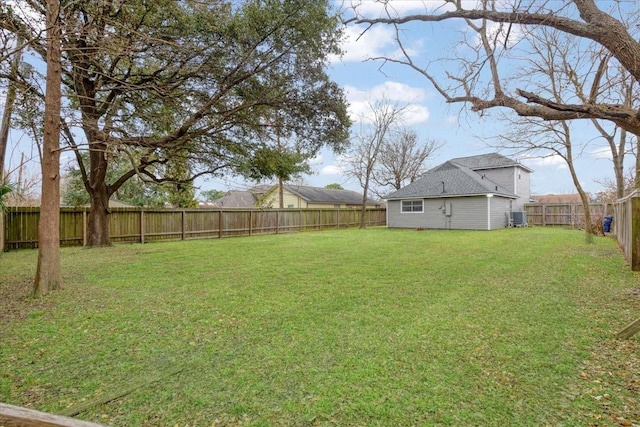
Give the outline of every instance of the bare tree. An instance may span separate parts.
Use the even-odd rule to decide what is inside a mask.
[[[5,103],[3,111],[2,120],[0,126],[0,185],[5,181],[4,171],[5,169],[5,161],[8,145],[10,124],[16,98],[17,84],[15,80],[17,77],[19,64],[21,60],[21,56],[20,52],[16,52],[11,60],[9,71],[13,79],[9,80],[5,98]]]
[[[604,188],[593,196],[593,198],[596,202],[603,203],[613,203],[618,197],[619,184],[615,181],[610,179],[602,179],[597,182]],[[624,187],[624,191],[623,193],[625,196],[633,192],[637,185],[636,172],[630,169],[625,172],[623,177]]]
[[[375,25],[389,25],[395,28],[396,40],[401,52],[400,57],[379,57],[374,59],[406,65],[425,77],[447,102],[468,104],[473,111],[481,114],[497,107],[505,108],[519,116],[558,121],[583,119],[606,121],[635,136],[640,135],[640,110],[638,106],[612,95],[624,93],[624,88],[614,86],[625,81],[635,86],[640,80],[640,44],[638,40],[638,10],[634,5],[621,2],[597,3],[593,0],[522,2],[507,3],[494,1],[478,2],[474,8],[469,2],[446,0],[439,5],[432,2],[424,2],[424,12],[400,17],[391,3],[384,2],[384,12],[381,17],[371,18],[361,15],[357,4],[351,8],[352,15],[346,22],[366,25],[365,30]],[[579,55],[551,65],[552,72],[559,64],[567,71],[575,72],[575,82],[583,86],[573,97],[559,100],[549,94],[538,90],[540,81],[525,73],[512,71],[527,58],[525,50],[544,29],[555,30],[555,34],[573,40],[573,45],[583,52],[589,52],[590,68],[582,68],[573,63]],[[450,20],[463,20],[471,32],[460,31],[462,49],[450,49],[451,56],[444,58],[430,58],[425,62],[405,47],[403,26],[407,24],[444,22]],[[440,77],[433,69],[444,62],[448,63],[446,77]],[[605,74],[617,70],[625,73],[631,78],[626,79]],[[547,53],[553,55],[555,46],[549,44]],[[606,4],[606,12],[597,6]]]
[[[624,197],[628,191],[628,181],[625,177],[624,164],[626,154],[636,152],[636,161],[633,175],[636,177],[635,184],[632,188],[639,188],[640,184],[637,179],[640,175],[640,159],[638,147],[640,140],[637,135],[631,134],[625,129],[602,120],[591,119],[593,125],[602,138],[606,141],[610,149],[616,187],[615,195],[618,199]],[[619,65],[612,70],[608,66],[608,60],[603,60],[599,68],[604,80],[609,82],[610,89],[613,98],[628,108],[633,108],[634,99],[640,99],[640,84],[636,81],[626,72],[620,69]]]
[[[574,185],[580,196],[583,205],[585,218],[585,240],[588,244],[593,242],[593,235],[597,230],[592,223],[590,208],[590,196],[584,189],[578,177],[574,163],[576,145],[579,152],[581,147],[573,142],[571,129],[567,121],[541,121],[531,118],[527,118],[514,124],[514,130],[502,137],[503,147],[515,150],[523,150],[535,153],[541,152],[545,155],[556,155],[563,159],[567,165]]]
[[[387,139],[401,122],[407,106],[394,105],[383,99],[374,105],[369,104],[371,116],[367,118],[370,124],[361,123],[360,131],[353,135],[352,146],[344,161],[344,171],[347,176],[357,179],[363,191],[360,228],[366,228],[366,212],[368,195],[373,178],[374,170],[377,164],[379,156]]]
[[[543,28],[534,34],[530,34],[528,54],[522,61],[520,72],[521,77],[527,75],[535,81],[532,85],[537,93],[542,94],[558,103],[562,103],[569,97],[586,100],[588,96],[584,89],[589,87],[589,80],[600,80],[608,62],[608,56],[590,50],[590,45],[585,52],[581,45],[557,30]],[[580,182],[575,166],[575,160],[585,149],[589,141],[584,140],[577,142],[568,120],[542,120],[536,117],[523,117],[515,118],[505,114],[505,119],[511,122],[510,130],[499,138],[501,148],[506,147],[513,151],[522,151],[544,156],[553,155],[562,158],[568,166],[573,183],[581,198],[585,213],[585,241],[590,244],[593,240],[592,235],[597,232],[598,227],[592,227],[590,204],[590,198]],[[595,118],[590,121],[606,136],[605,130]],[[591,88],[598,87],[602,91],[612,89],[596,82]],[[495,51],[495,45],[485,46],[487,51]],[[617,164],[621,166],[622,156],[616,156]],[[617,147],[613,144],[612,151],[617,155]]]
[[[378,162],[372,177],[375,182],[379,187],[375,190],[377,195],[381,196],[391,189],[397,190],[414,181],[427,171],[426,161],[443,145],[435,141],[427,141],[421,144],[416,130],[402,129],[390,136],[384,143],[380,152]]]
[[[40,215],[38,229],[38,260],[33,289],[33,295],[37,297],[60,288],[63,282],[60,261],[59,207],[60,199],[60,123],[61,101],[61,78],[62,74],[61,57],[61,37],[59,17],[60,11],[60,0],[47,0],[46,6],[47,26],[47,60],[43,155],[41,164],[42,178],[42,191]]]

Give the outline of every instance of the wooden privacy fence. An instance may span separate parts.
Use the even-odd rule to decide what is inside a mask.
[[[575,228],[584,228],[584,209],[582,204],[566,203],[547,203],[529,203],[524,205],[527,216],[527,222],[529,225],[550,226],[567,226]],[[591,217],[603,217],[612,214],[612,208],[610,204],[597,203],[590,204]]]
[[[361,213],[360,209],[272,209],[266,210],[252,209],[166,209],[127,208],[112,208],[110,218],[110,234],[112,242],[138,242],[142,243],[158,241],[200,239],[285,233],[292,232],[356,226],[360,224]],[[40,211],[39,207],[12,207],[4,216],[4,250],[37,247],[38,240],[37,227]],[[87,240],[87,230],[88,208],[60,208],[60,232],[61,246],[72,246],[85,245]],[[365,222],[368,226],[386,225],[386,209],[366,209]]]
[[[640,271],[640,190],[636,190],[628,196],[624,198],[617,200],[614,205],[614,209],[615,233],[618,243],[621,248],[628,263],[634,271]]]

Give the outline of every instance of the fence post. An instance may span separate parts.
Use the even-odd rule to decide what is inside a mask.
[[[87,246],[87,228],[88,230],[87,213],[86,208],[83,208],[82,215],[82,245],[83,247]]]
[[[145,242],[144,236],[145,224],[145,213],[144,209],[141,209],[140,212],[140,240],[141,244],[144,244]]]
[[[222,210],[220,210],[218,211],[219,215],[218,214],[219,229],[218,233],[220,239],[222,238],[223,228],[223,214]]]
[[[0,213],[0,252],[4,252],[5,250],[5,228],[6,230],[5,216],[1,211]]]
[[[181,210],[181,240],[183,240],[184,242],[186,235],[186,228],[185,209]]]
[[[640,271],[640,197],[631,197],[630,201],[631,205],[631,227],[630,234],[631,252],[630,257],[631,269],[634,271]]]
[[[253,219],[252,210],[249,210],[249,236],[252,236],[252,227]]]
[[[279,223],[280,211],[278,210],[276,210],[276,229],[275,233],[278,234],[279,234]]]

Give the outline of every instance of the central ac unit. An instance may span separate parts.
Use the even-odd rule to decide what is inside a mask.
[[[511,215],[511,223],[516,227],[523,226],[527,226],[527,223],[526,212],[522,211],[518,212],[512,212]]]

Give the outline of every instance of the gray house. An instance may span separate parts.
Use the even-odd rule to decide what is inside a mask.
[[[496,153],[482,155],[452,159],[428,171],[424,176],[412,183],[386,196],[387,204],[387,226],[392,228],[459,229],[490,230],[505,227],[522,221],[526,222],[526,217],[523,213],[525,204],[530,200],[530,175],[533,171],[520,163]]]

